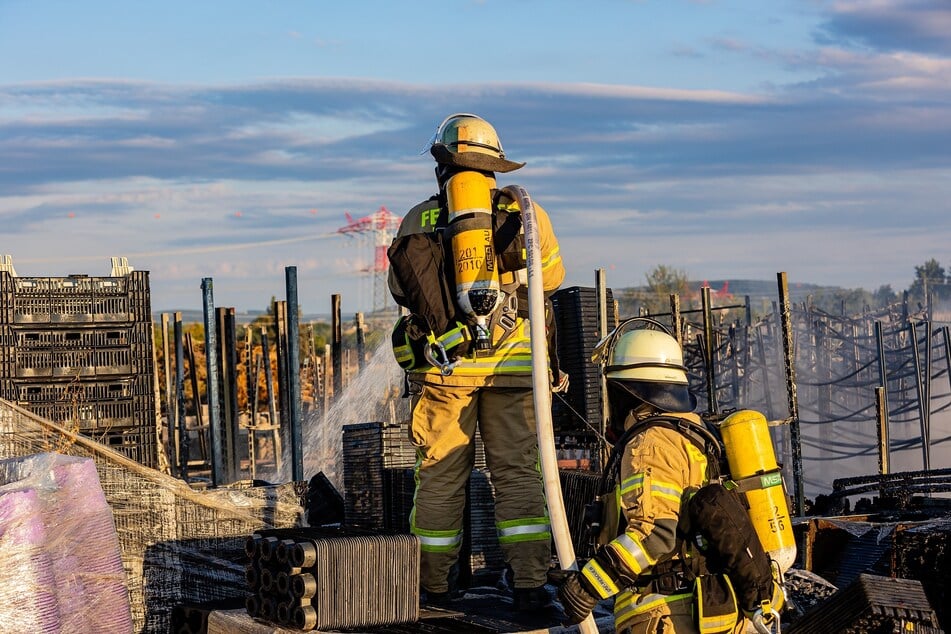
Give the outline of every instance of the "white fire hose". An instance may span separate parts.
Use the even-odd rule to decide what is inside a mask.
[[[569,530],[562,494],[555,447],[551,409],[551,384],[549,373],[542,266],[538,227],[534,207],[525,189],[515,184],[503,189],[517,201],[520,208],[526,241],[532,368],[534,403],[540,463],[556,552],[562,568],[566,570],[578,570],[577,562]],[[581,634],[598,634],[598,628],[591,614],[578,625]]]

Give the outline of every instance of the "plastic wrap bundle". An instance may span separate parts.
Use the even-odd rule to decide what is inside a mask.
[[[0,598],[0,630],[15,632],[60,632],[59,610],[51,561],[44,547],[45,531],[42,513],[42,504],[35,490],[24,490],[0,491]]]
[[[0,461],[0,558],[3,562],[0,586],[0,628],[4,631],[78,632],[92,631],[131,632],[133,628],[128,592],[113,516],[101,489],[94,460],[53,454],[36,455]],[[32,619],[28,624],[18,625],[24,619]]]

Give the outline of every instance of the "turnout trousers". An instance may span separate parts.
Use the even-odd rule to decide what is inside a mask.
[[[431,592],[447,592],[450,569],[457,560],[462,539],[466,487],[475,459],[474,435],[478,425],[495,494],[495,516],[500,545],[506,562],[513,570],[515,588],[533,588],[545,584],[551,560],[551,533],[539,464],[532,389],[523,387],[467,386],[440,385],[423,381],[420,393],[414,395],[410,433],[417,450],[415,499],[411,519],[412,532],[421,539],[421,586]]]

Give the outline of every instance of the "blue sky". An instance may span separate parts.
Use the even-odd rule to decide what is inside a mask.
[[[370,310],[372,243],[336,234],[348,213],[361,217],[383,206],[398,214],[433,192],[432,160],[419,153],[444,115],[462,110],[482,114],[497,127],[510,157],[528,166],[499,180],[523,185],[552,217],[569,272],[567,285],[592,285],[596,268],[605,268],[610,286],[638,285],[658,263],[684,269],[692,279],[772,279],[783,270],[791,281],[863,288],[908,287],[916,266],[933,257],[950,266],[951,227],[951,4],[940,0],[873,0],[740,2],[685,0],[362,2],[69,2],[0,0],[0,254],[12,254],[19,275],[108,274],[108,256],[125,254],[135,268],[150,270],[155,310],[201,307],[200,279],[215,279],[215,304],[258,309],[284,294],[284,266],[297,266],[301,303],[306,312],[327,312],[331,294],[341,293],[344,311]]]

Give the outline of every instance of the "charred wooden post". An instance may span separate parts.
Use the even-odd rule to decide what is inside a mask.
[[[786,379],[788,406],[790,418],[790,438],[793,468],[794,511],[797,516],[802,516],[805,506],[803,483],[803,472],[798,399],[796,382],[793,337],[791,318],[791,306],[788,288],[787,276],[785,272],[777,273],[779,290],[779,300],[781,308],[781,322],[783,342],[783,356]]]
[[[273,306],[276,337],[275,346],[277,365],[277,407],[279,408],[281,431],[282,436],[289,435],[288,385],[287,362],[287,313],[285,301],[275,301]]]
[[[175,354],[175,403],[173,409],[169,411],[169,421],[174,430],[173,437],[176,441],[175,450],[169,458],[174,464],[173,469],[176,469],[182,479],[187,481],[188,473],[188,463],[189,441],[186,423],[186,412],[184,386],[184,354],[182,336],[183,329],[181,312],[175,312],[173,330]],[[197,401],[197,390],[192,390]]]
[[[205,434],[204,418],[202,409],[194,347],[194,343],[190,334],[185,334],[186,351],[188,356],[189,373],[195,410],[199,449],[202,457],[202,461],[207,462],[208,458],[208,449]],[[189,441],[184,415],[181,420],[184,448],[182,452],[186,461],[189,455],[188,448]]]
[[[332,350],[333,372],[333,401],[339,399],[342,393],[343,387],[342,342],[341,298],[341,294],[333,294],[331,299],[332,307]]]
[[[268,336],[265,328],[261,328],[262,351],[262,355],[264,359],[265,383],[266,398],[268,406],[269,424],[272,426],[278,426],[280,422],[277,417],[275,398],[275,394],[273,384],[273,374],[270,359],[270,348]]]
[[[178,433],[176,423],[176,399],[172,389],[173,381],[171,374],[172,370],[171,365],[172,344],[170,340],[169,319],[168,313],[161,313],[161,320],[163,361],[165,380],[165,400],[166,424],[168,431],[169,458],[172,474],[177,471],[178,463],[176,454],[178,450]]]
[[[930,470],[930,442],[926,411],[928,406],[925,401],[924,382],[922,378],[922,370],[916,323],[912,319],[909,323],[910,344],[914,363],[914,378],[918,404],[918,411],[922,445],[923,470]]]
[[[886,395],[886,391],[884,387],[880,386],[875,389],[876,418],[877,424],[878,452],[878,457],[879,473],[886,476],[890,471],[889,439],[888,416]]]
[[[680,298],[678,294],[674,293],[669,295],[670,308],[671,312],[671,321],[673,334],[680,346],[683,347],[683,323],[680,305]]]
[[[238,480],[239,470],[237,446],[238,430],[237,386],[235,312],[234,307],[217,307],[216,312],[217,318],[216,322],[218,347],[217,354],[220,380],[222,415],[223,472],[226,483]]]
[[[366,363],[365,336],[365,329],[364,316],[362,312],[357,312],[355,316],[356,344],[356,348],[358,372],[362,372],[364,370]]]

